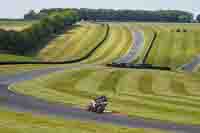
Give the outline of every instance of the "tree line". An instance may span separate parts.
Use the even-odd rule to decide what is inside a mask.
[[[103,21],[139,21],[162,22],[192,22],[193,20],[194,15],[192,13],[183,11],[175,10],[162,10],[156,11],[136,10],[122,10],[102,9],[92,9],[83,8],[79,9],[71,9],[77,12],[82,20],[86,20]],[[36,12],[32,11],[27,14],[25,14],[24,18],[27,19],[41,18],[47,15],[52,12],[56,11],[60,12],[58,11],[66,10],[61,8],[57,8],[55,9],[44,9],[39,12],[40,13],[34,13]]]
[[[17,54],[24,55],[30,52],[36,51],[42,45],[37,45],[40,44],[44,45],[44,43],[41,43],[51,38],[56,34],[63,31],[65,28],[80,20],[80,18],[78,15],[78,13],[73,10],[66,9],[68,10],[63,10],[60,12],[52,12],[45,16],[41,18],[39,22],[35,24],[34,23],[31,27],[19,32],[17,31],[6,31],[2,29],[0,31],[0,50],[8,51]]]

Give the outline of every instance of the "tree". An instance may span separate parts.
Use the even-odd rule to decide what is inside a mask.
[[[198,17],[196,19],[199,23],[200,21],[200,14],[196,16]]]
[[[26,14],[24,15],[24,19],[38,19],[39,17],[37,13],[33,10],[31,10]]]

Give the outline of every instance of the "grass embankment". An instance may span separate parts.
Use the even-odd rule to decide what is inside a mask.
[[[25,72],[36,70],[44,69],[48,68],[52,67],[50,68],[59,67],[63,67],[63,65],[34,65],[28,64],[30,65],[0,65],[0,76],[7,75],[16,74],[20,73]]]
[[[39,56],[41,59],[46,60],[52,60],[56,61],[60,60],[65,61],[70,60],[79,59],[85,56],[86,55],[93,49],[105,38],[107,30],[107,26],[106,25],[87,23],[83,24],[79,25],[81,26],[77,26],[71,30],[66,31],[63,35],[58,37],[49,43],[45,48],[40,51]]]
[[[191,61],[192,59],[200,53],[200,44],[199,46],[200,40],[200,29],[198,24],[145,24],[152,27],[157,31],[157,37],[148,57],[147,62],[147,63],[159,65],[164,66],[168,66],[174,68],[176,68]],[[178,31],[176,30],[180,30],[180,32]]]
[[[8,30],[21,31],[25,29],[26,28],[30,27],[32,24],[38,22],[36,21],[11,21],[13,20],[8,21],[4,20],[0,20],[0,29]]]
[[[131,34],[127,27],[124,26],[120,24],[110,24],[110,31],[108,36],[104,43],[92,54],[92,56],[85,60],[84,63],[92,63],[103,64],[110,63],[115,60],[119,58],[128,52],[129,49],[132,45],[132,41],[133,39]]]
[[[137,116],[156,119],[171,121],[179,123],[196,124],[200,124],[200,93],[199,89],[200,83],[199,75],[192,75],[188,74],[158,71],[133,70],[123,69],[100,68],[96,69],[94,68],[92,69],[87,69],[72,71],[68,71],[61,73],[57,73],[42,77],[34,80],[12,85],[11,88],[13,90],[24,94],[33,96],[50,101],[63,103],[71,105],[75,105],[84,107],[91,99],[98,95],[108,95],[110,102],[109,110],[123,113],[132,116]]]
[[[116,126],[108,124],[98,124],[94,122],[83,122],[72,120],[65,120],[53,117],[34,115],[30,113],[18,113],[12,112],[2,107],[0,109],[0,118],[1,116],[0,123],[0,132],[5,133],[39,133],[43,132],[48,133],[67,133],[65,132],[72,133],[100,133],[105,132],[105,130],[110,133],[166,133],[166,132],[153,129],[132,129],[124,127]]]
[[[0,54],[0,61],[32,61],[37,60],[33,58],[35,57],[30,57],[26,56],[28,57],[24,56],[20,56],[12,54]]]

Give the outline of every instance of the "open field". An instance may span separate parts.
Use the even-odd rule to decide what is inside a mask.
[[[169,72],[159,71],[132,70],[126,69],[98,68],[93,68],[89,69],[73,70],[74,71],[67,70],[61,73],[57,73],[41,77],[31,81],[27,81],[10,86],[12,90],[28,95],[47,100],[47,101],[64,103],[66,104],[84,107],[90,100],[98,95],[107,95],[111,102],[108,108],[110,110],[131,116],[140,116],[140,117],[156,119],[188,124],[200,124],[200,105],[199,103],[200,99],[199,86],[199,74],[189,74]]]
[[[152,30],[153,31],[157,33],[157,37],[153,46],[147,59],[147,63],[171,67],[176,68],[191,61],[192,59],[200,53],[200,44],[199,46],[200,40],[200,31],[199,24],[180,24],[172,23],[168,24],[164,23],[144,23],[139,25],[145,27],[147,28],[145,29],[151,28]],[[138,24],[135,25],[138,26]],[[150,34],[149,37],[151,36]]]
[[[0,118],[1,116],[0,123],[0,132],[5,133],[33,133],[40,132],[53,133],[57,132],[58,133],[67,133],[65,132],[74,133],[95,133],[101,133],[105,131],[115,133],[168,133],[162,131],[151,129],[132,129],[124,127],[120,127],[107,124],[98,124],[91,121],[92,122],[81,122],[73,120],[64,120],[59,118],[51,117],[46,116],[34,115],[30,113],[17,113],[13,112],[8,109],[1,107],[0,110]]]
[[[163,23],[109,23],[110,27],[110,31],[105,41],[93,52],[92,56],[82,62],[85,63],[95,63],[102,64],[109,63],[117,59],[127,52],[131,46],[133,40],[132,36],[126,25],[136,30],[140,30],[144,35],[145,44],[143,49],[138,59],[132,62],[141,63],[144,59],[149,48],[155,32],[157,33],[157,37],[150,52],[147,57],[146,63],[177,68],[184,64],[189,62],[196,56],[200,53],[200,45],[198,45],[200,42],[200,31],[199,24],[185,24],[169,23],[171,24]],[[106,27],[105,25],[90,23],[82,23],[66,31],[64,34],[57,37],[48,43],[47,46],[40,51],[39,50],[37,58],[46,61],[58,61],[71,60],[78,59],[85,56],[101,42],[105,38],[106,34]]]
[[[8,30],[21,31],[26,28],[32,25],[32,24],[38,22],[36,21],[12,21],[0,20],[0,29]]]
[[[39,57],[44,60],[55,60],[53,61],[62,60],[60,61],[67,60],[71,60],[78,59],[85,56],[86,55],[93,49],[105,38],[107,30],[107,27],[104,25],[88,23],[77,26],[71,30],[66,31],[66,33],[65,33],[49,43],[46,47],[39,52]]]
[[[129,31],[127,27],[122,24],[111,24],[110,23],[108,35],[107,33],[108,27],[105,25],[101,24],[85,23],[80,24],[82,25],[77,25],[72,27],[72,28],[67,30],[64,34],[58,36],[47,44],[45,48],[42,49],[37,53],[35,58],[45,61],[69,61],[79,59],[84,57],[90,53],[95,47],[99,46],[92,54],[89,58],[84,61],[81,62],[83,63],[97,63],[102,64],[109,63],[117,59],[128,52],[130,47],[132,46],[132,42],[133,40],[131,32]],[[30,58],[21,58],[23,59],[13,56],[9,56],[8,54],[9,59],[8,61],[23,61]],[[7,61],[7,59],[8,58],[0,58],[1,61]],[[105,39],[106,39],[103,43],[99,44]]]
[[[95,51],[94,52],[91,57],[82,62],[87,63],[94,63],[101,64],[110,63],[115,60],[117,59],[124,54],[127,53],[132,44],[132,38],[133,40],[131,33],[128,29],[128,28],[122,25],[116,24],[110,24],[110,31],[108,37],[102,45]]]

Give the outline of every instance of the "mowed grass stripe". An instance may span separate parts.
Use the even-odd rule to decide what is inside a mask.
[[[157,101],[156,102],[143,99],[138,99],[135,97],[127,97],[129,96],[123,97],[122,96],[117,98],[121,99],[117,101],[117,99],[113,99],[115,102],[112,103],[112,105],[114,104],[118,104],[118,107],[119,107],[123,104],[124,108],[118,109],[115,105],[115,110],[118,111],[123,110],[123,112],[127,112],[130,115],[135,115],[145,117],[143,116],[149,117],[155,119],[159,119],[169,120],[173,121],[173,120],[177,121],[181,122],[179,121],[185,122],[182,120],[187,120],[191,122],[190,124],[193,123],[193,122],[198,123],[199,123],[199,109],[191,109],[188,107],[184,105],[180,106],[174,105],[167,103],[161,103]],[[117,102],[119,103],[115,103],[116,101]],[[192,120],[192,122],[190,121]]]
[[[126,73],[121,71],[114,71],[112,72],[103,80],[102,79],[102,84],[99,86],[98,91],[103,92],[101,91],[110,92],[116,94],[121,90],[118,90],[117,85],[117,84],[120,80]]]
[[[107,27],[104,25],[94,24],[96,25],[93,25],[91,32],[88,32],[88,35],[86,35],[82,34],[83,38],[80,42],[82,43],[80,43],[74,44],[76,45],[72,47],[75,49],[70,49],[70,52],[69,49],[68,51],[69,47],[66,47],[66,50],[65,50],[67,54],[64,57],[63,55],[63,60],[68,59],[78,59],[85,56],[86,55],[93,49],[104,39],[106,35]]]
[[[139,82],[138,82],[140,78],[141,73],[136,71],[135,72],[133,77],[132,74],[133,73],[128,73],[121,78],[117,84],[117,88],[120,88],[120,93],[128,93],[132,92],[134,93],[141,94],[141,91],[139,89]]]
[[[138,107],[138,108],[143,105],[146,108],[150,110],[155,110],[161,112],[167,112],[165,113],[172,112],[180,112],[190,114],[192,113],[192,115],[198,115],[199,119],[200,118],[199,113],[200,115],[200,109],[199,107],[195,107],[197,108],[191,106],[191,105],[188,106],[184,105],[176,104],[164,101],[156,100],[152,100],[151,98],[137,97],[137,95],[135,95],[129,96],[131,95],[124,97],[120,98],[121,101],[126,100],[124,101],[129,100],[130,103],[135,104],[135,107],[139,106]]]
[[[158,36],[154,45],[150,53],[150,55],[148,59],[148,63],[172,67],[172,68],[176,68],[191,61],[195,56],[199,54],[200,46],[197,44],[199,44],[199,40],[195,38],[199,38],[200,33],[199,35],[200,29],[198,28],[194,29],[195,25],[189,25],[175,24],[173,25],[161,24],[159,25],[154,25],[155,29],[158,33]],[[177,33],[177,29],[179,29],[182,31],[178,32]],[[187,30],[185,31],[187,32],[183,32],[183,29]],[[158,50],[159,51],[161,52],[159,54]],[[165,30],[165,28],[167,29],[169,30]]]
[[[170,51],[169,52],[170,58],[171,56],[170,65],[172,66],[176,66],[176,64],[180,65],[183,62],[185,62],[185,58],[182,57],[186,57],[187,59],[187,56],[185,54],[187,48],[186,47],[184,43],[185,43],[185,39],[183,38],[186,38],[185,33],[181,34],[175,33],[174,32],[172,37],[171,35],[171,39],[173,36],[174,40],[173,38],[174,42],[173,40],[171,43],[172,50]]]
[[[97,71],[95,71],[91,74],[81,80],[76,84],[75,88],[78,90],[78,89],[82,91],[88,91],[88,88],[91,88],[90,91],[91,92],[95,93],[95,91],[96,93],[102,84],[102,80],[103,81],[109,76],[112,71],[113,70],[107,71],[109,70],[101,70],[101,71],[100,73],[97,69]]]
[[[118,59],[125,54],[127,54],[132,46],[133,44],[133,39],[132,34],[128,29],[128,28],[123,25],[121,27],[121,32],[122,30],[121,36],[122,36],[120,41],[115,44],[116,45],[110,55],[102,61],[104,63],[111,62]]]
[[[43,133],[41,132],[50,133],[56,133],[54,132],[63,133],[95,133],[101,133],[105,131],[105,130],[110,133],[110,132],[119,133],[168,133],[163,131],[162,131],[154,129],[141,129],[137,128],[137,129],[118,126],[106,123],[107,124],[97,123],[96,123],[92,121],[85,122],[81,122],[77,120],[65,120],[61,118],[57,118],[50,116],[42,116],[30,113],[9,111],[11,110],[7,108],[2,106],[0,108],[0,118],[1,116],[0,123],[0,132],[3,133]]]
[[[192,108],[198,110],[199,112],[200,108],[200,103],[198,102],[196,102],[192,101],[192,102],[185,99],[175,98],[176,99],[169,97],[165,96],[153,95],[137,94],[132,93],[126,94],[127,93],[122,93],[122,94],[138,98],[139,99],[143,100],[143,99],[156,102],[158,103],[159,101],[160,105],[162,103],[166,104],[164,103],[168,103],[177,107],[180,106],[180,107],[187,106],[189,110],[190,109]]]
[[[39,57],[40,57],[47,60],[48,59],[53,59],[57,57],[58,59],[58,56],[62,56],[65,53],[64,50],[68,45],[74,45],[75,43],[79,43],[82,38],[83,38],[82,34],[87,34],[90,29],[91,29],[90,25],[85,24],[83,25],[82,25],[75,27],[71,30],[69,31],[67,30],[63,35],[58,37],[47,45],[47,47],[46,47],[40,51]]]
[[[170,87],[175,94],[180,95],[190,95],[188,91],[187,91],[183,82],[179,81],[175,80],[177,79],[172,79],[171,82],[171,86]]]
[[[107,39],[93,54],[93,56],[92,56],[85,61],[85,63],[95,63],[102,64],[106,63],[111,62],[116,59],[117,59],[124,54],[128,52],[127,51],[130,47],[132,43],[132,39],[130,31],[127,28],[127,27],[121,25],[117,25],[111,24],[110,27],[110,31],[109,35]]]
[[[53,82],[48,82],[49,81],[52,79],[47,79],[47,82],[49,84],[46,84],[46,87],[50,87],[58,91],[65,91],[65,89],[59,86],[63,86],[66,85],[73,90],[74,88],[75,90],[75,86],[77,82],[84,78],[88,76],[93,72],[95,71],[93,70],[88,70],[84,71],[74,72],[68,73],[71,75],[68,75],[61,77],[56,78],[57,80]],[[64,79],[66,80],[61,80]]]
[[[170,54],[169,56],[171,49],[172,48],[166,45],[161,45],[163,41],[169,42],[170,38],[171,40],[171,35],[169,33],[159,32],[158,31],[157,37],[154,44],[153,45],[153,46],[147,59],[147,63],[153,64],[157,64],[154,62],[159,62],[159,66],[160,65],[168,66],[170,62],[170,56],[169,58]],[[161,58],[160,55],[163,55]],[[170,45],[169,43],[168,45]],[[164,57],[164,61],[163,59]]]
[[[154,94],[153,90],[152,89],[153,76],[151,72],[146,74],[140,75],[140,78],[138,82],[139,82],[139,86],[137,87],[139,87],[138,90],[142,92],[140,93],[149,94]]]
[[[152,90],[153,90],[155,94],[160,95],[172,95],[174,94],[172,90],[170,88],[169,90],[171,83],[171,73],[163,73],[158,71],[157,73],[161,76],[154,76],[153,82],[155,83],[152,85]]]
[[[44,60],[64,61],[68,60],[68,61],[82,58],[83,57],[86,55],[93,49],[105,38],[107,30],[107,26],[102,24],[97,24],[88,23],[80,25],[80,27],[75,28],[70,31],[67,31],[63,36],[59,37],[52,42],[45,48],[40,56],[40,57],[46,59]]]
[[[102,59],[103,58],[108,55],[111,54],[112,49],[113,51],[114,45],[113,47],[114,43],[116,45],[121,39],[122,34],[121,32],[121,28],[117,27],[119,26],[110,25],[110,33],[109,31],[108,37],[105,41],[93,54],[94,55],[90,57],[85,61],[88,63],[92,63]]]

